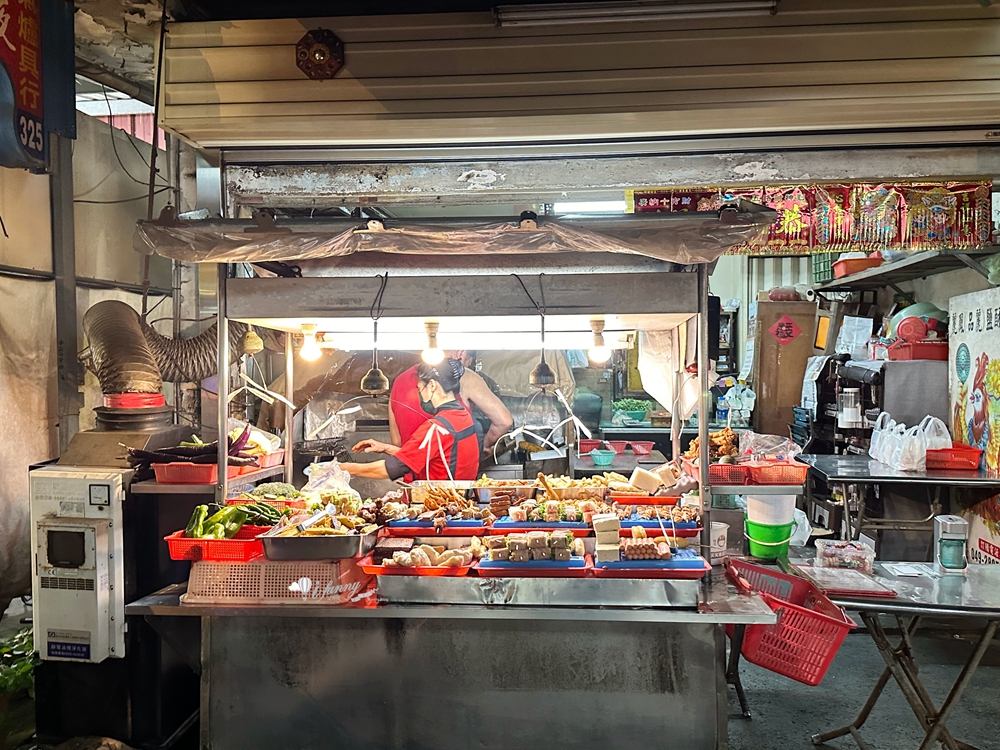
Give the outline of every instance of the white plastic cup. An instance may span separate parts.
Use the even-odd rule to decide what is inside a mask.
[[[712,565],[720,564],[725,559],[728,543],[728,537],[729,525],[721,522],[712,522],[711,527],[711,543],[710,560]]]
[[[789,524],[793,522],[797,495],[747,495],[747,517],[751,522],[772,526]]]

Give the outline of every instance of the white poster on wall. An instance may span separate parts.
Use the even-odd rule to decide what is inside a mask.
[[[951,298],[949,305],[949,381],[952,437],[956,441],[982,449],[984,453],[982,466],[992,474],[1000,473],[1000,287]],[[968,516],[970,524],[969,559],[975,563],[1000,563],[1000,499],[993,497],[974,507]]]

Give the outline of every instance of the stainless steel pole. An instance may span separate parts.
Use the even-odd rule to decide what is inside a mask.
[[[286,483],[292,483],[293,477],[294,412],[293,408],[286,404],[284,406],[285,452],[284,458],[285,468],[285,479]],[[285,333],[285,396],[288,401],[294,403],[294,364],[293,335],[290,331]]]
[[[710,448],[709,443],[709,415],[711,410],[709,375],[710,366],[709,359],[708,318],[709,296],[709,271],[706,265],[700,264],[697,271],[699,288],[698,347],[698,372],[700,392],[700,398],[698,414],[700,494],[702,509],[702,519],[703,529],[701,541],[703,554],[711,557],[711,510],[712,498],[709,477]]]
[[[218,381],[217,385],[218,403],[217,423],[218,427],[218,478],[216,488],[216,500],[221,505],[225,504],[228,488],[228,408],[230,379],[229,356],[229,333],[227,311],[227,284],[228,264],[219,264],[217,268],[218,282],[217,299],[218,311],[217,315],[218,329]]]

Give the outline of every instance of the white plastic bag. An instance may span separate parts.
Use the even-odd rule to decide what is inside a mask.
[[[806,545],[810,538],[812,528],[807,516],[803,510],[796,508],[794,514],[794,523],[790,542],[790,546],[795,547],[800,547]]]
[[[903,471],[923,471],[926,467],[926,458],[927,442],[923,431],[919,425],[907,430],[895,447],[891,464],[893,468]]]
[[[892,466],[897,449],[900,445],[907,428],[904,423],[897,423],[888,428],[883,430],[878,450],[879,456],[878,461]]]
[[[876,460],[881,460],[880,455],[881,442],[884,434],[887,430],[891,428],[895,423],[887,412],[883,411],[879,415],[874,424],[871,437],[869,451],[869,455]]]
[[[920,426],[926,438],[926,450],[937,450],[950,449],[952,446],[952,439],[947,427],[941,419],[929,415],[921,421]]]

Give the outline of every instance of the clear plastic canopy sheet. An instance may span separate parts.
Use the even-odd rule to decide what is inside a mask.
[[[762,210],[751,213],[742,212],[726,220],[699,215],[684,219],[642,220],[643,227],[627,228],[624,220],[612,229],[593,230],[567,221],[539,219],[539,227],[522,229],[517,221],[455,225],[408,222],[404,227],[331,229],[327,232],[311,231],[244,231],[253,223],[212,220],[168,225],[141,221],[136,228],[135,249],[147,254],[154,252],[177,261],[205,263],[227,263],[306,260],[335,257],[370,251],[410,254],[494,254],[578,252],[607,252],[637,254],[684,265],[713,262],[729,248],[756,239],[776,217],[774,211]]]

